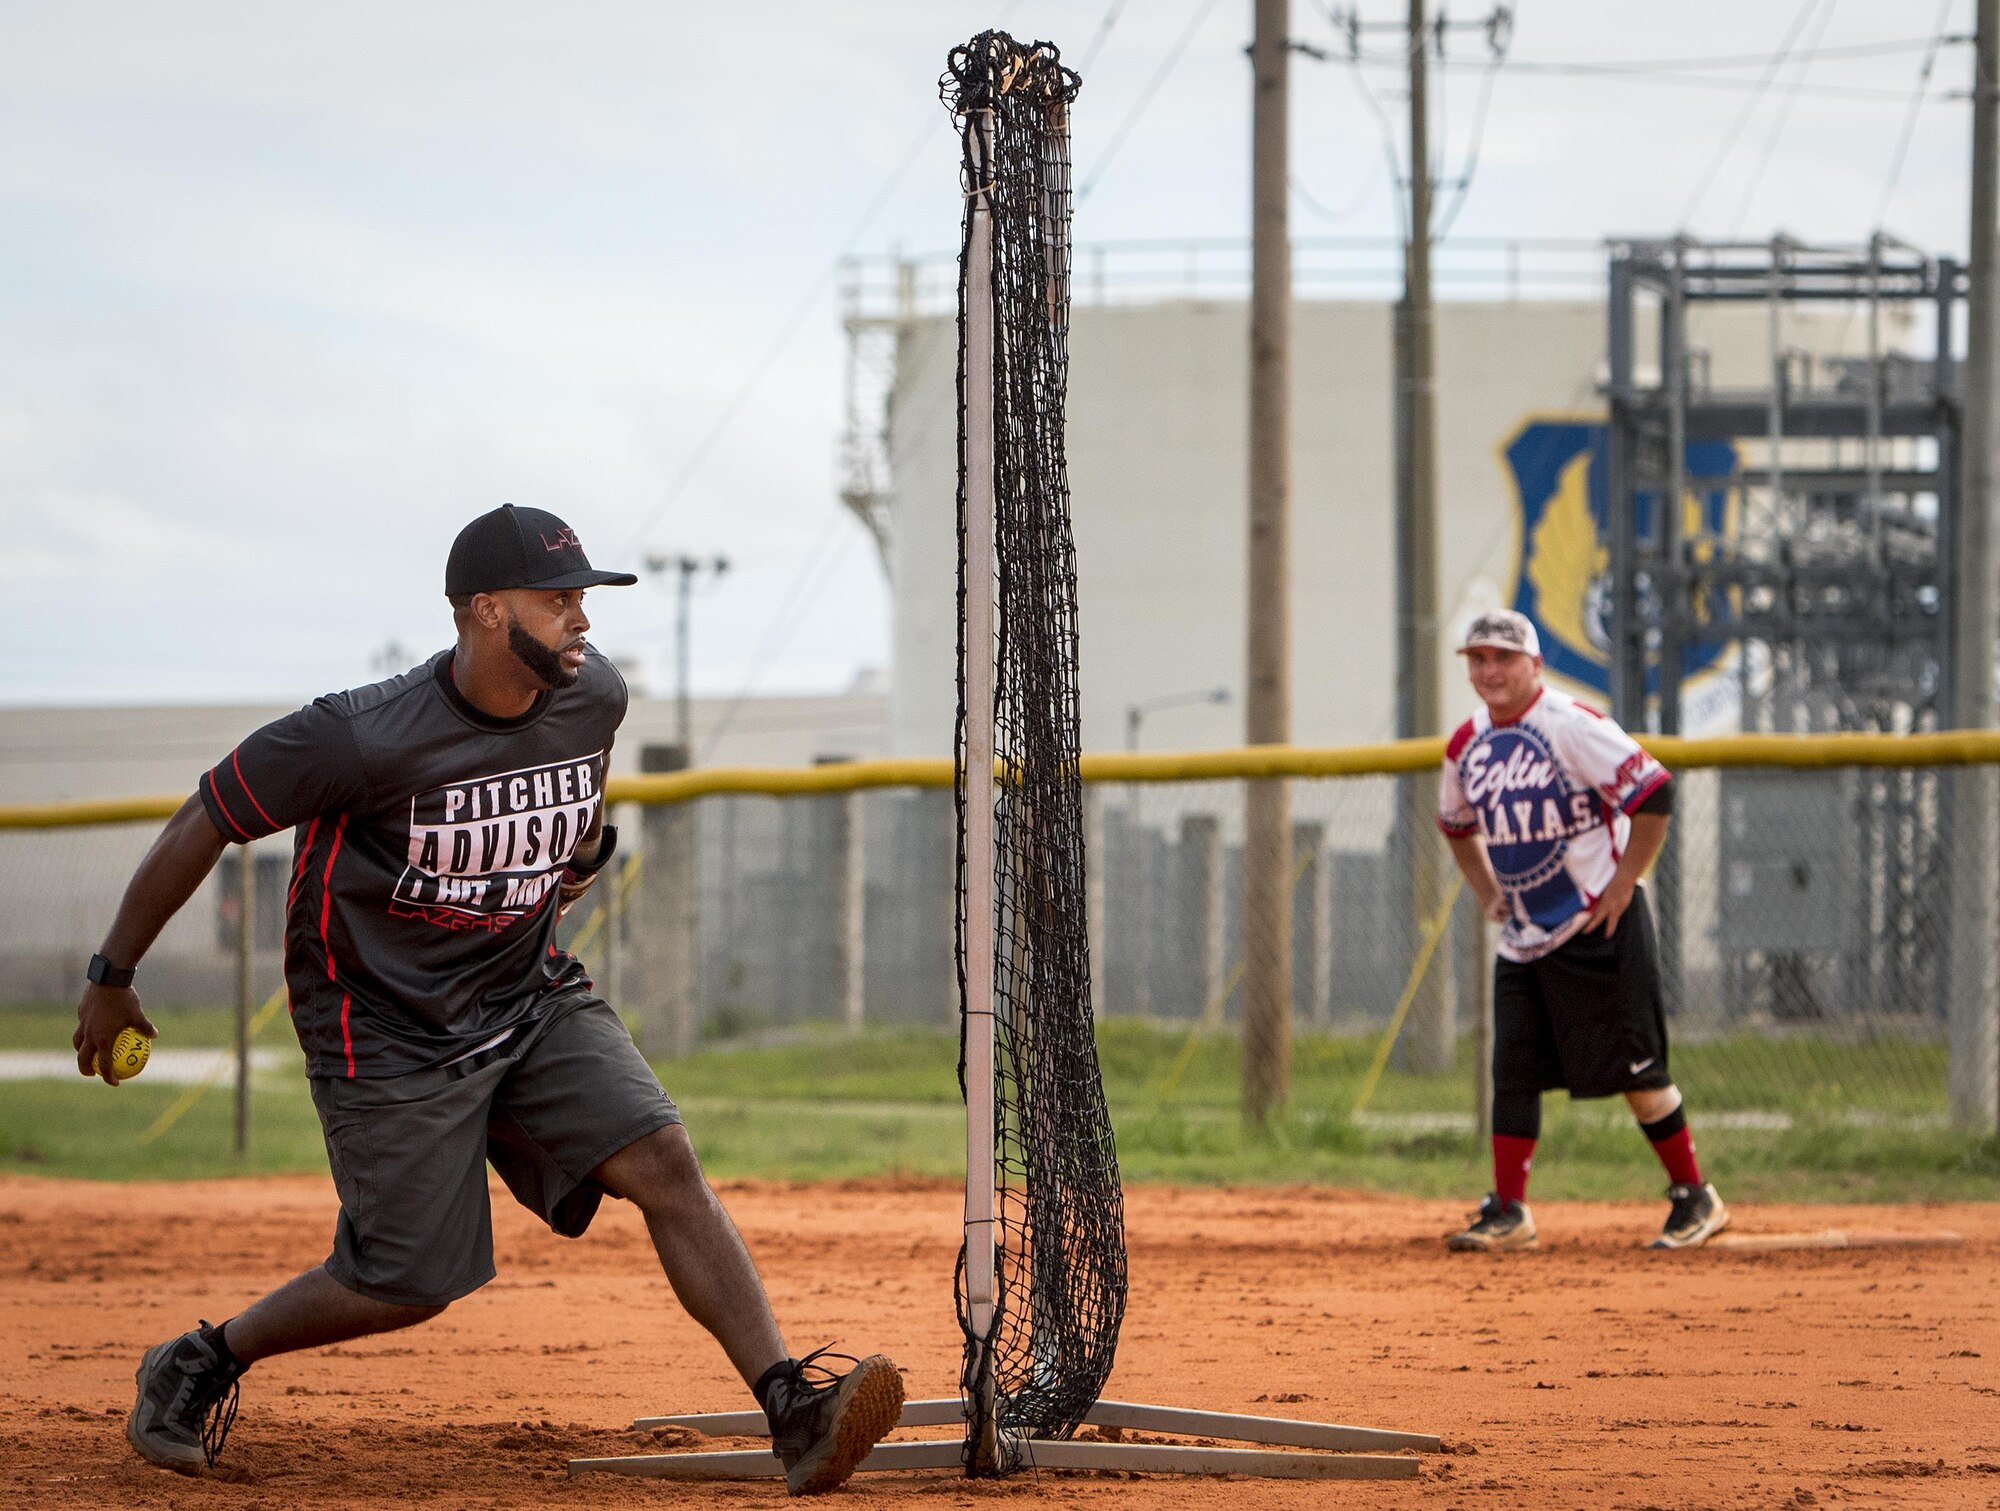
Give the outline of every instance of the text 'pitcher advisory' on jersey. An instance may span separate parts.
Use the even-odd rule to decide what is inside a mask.
[[[536,1015],[551,996],[586,983],[582,965],[555,946],[556,894],[563,867],[600,817],[608,758],[629,695],[607,659],[590,649],[575,685],[543,693],[520,719],[495,719],[470,704],[452,683],[450,651],[397,678],[324,698],[253,733],[200,781],[200,797],[220,833],[241,843],[296,828],[285,928],[285,968],[295,1024],[312,1076],[380,1077],[443,1064]]]
[[[396,901],[426,908],[446,908],[475,920],[498,920],[534,911],[555,883],[600,806],[598,780],[604,753],[596,750],[582,759],[480,777],[420,792],[410,800],[408,865],[394,890]]]
[[[1671,776],[1617,724],[1564,693],[1545,687],[1525,712],[1512,721],[1497,724],[1484,707],[1448,740],[1439,797],[1439,828],[1454,838],[1480,834],[1511,909],[1498,946],[1504,958],[1526,962],[1547,953],[1573,934],[1610,883],[1627,842],[1631,814]]]

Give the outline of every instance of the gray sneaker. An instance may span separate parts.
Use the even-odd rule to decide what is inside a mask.
[[[154,1464],[197,1475],[215,1464],[237,1412],[237,1383],[246,1368],[223,1355],[219,1329],[203,1321],[198,1329],[147,1350],[136,1373],[137,1395],[127,1426],[128,1441],[141,1456]]]
[[[1699,1246],[1728,1226],[1730,1218],[1727,1208],[1711,1183],[1697,1186],[1674,1184],[1668,1190],[1671,1208],[1662,1233],[1648,1246],[1655,1249],[1675,1249]]]
[[[1447,1247],[1454,1251],[1504,1252],[1532,1248],[1539,1242],[1530,1210],[1524,1202],[1510,1200],[1503,1203],[1495,1193],[1489,1193],[1483,1200],[1474,1220],[1466,1229],[1447,1238]]]
[[[904,1397],[901,1376],[891,1361],[879,1353],[857,1361],[849,1372],[840,1375],[815,1362],[823,1357],[847,1358],[821,1349],[794,1364],[770,1388],[766,1401],[773,1450],[785,1467],[788,1492],[793,1495],[817,1494],[842,1485],[880,1440],[899,1423]]]

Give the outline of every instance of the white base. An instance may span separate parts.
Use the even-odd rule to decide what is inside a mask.
[[[1067,1441],[1024,1443],[1021,1467],[1038,1469],[1162,1473],[1212,1476],[1231,1475],[1294,1479],[1405,1479],[1419,1476],[1419,1461],[1412,1457]],[[780,1478],[785,1469],[768,1450],[653,1455],[573,1460],[568,1473],[606,1472],[631,1476],[683,1480],[724,1480]],[[957,1439],[879,1444],[856,1471],[962,1469],[964,1445]]]
[[[1246,1476],[1300,1479],[1384,1479],[1417,1477],[1419,1468],[1416,1458],[1353,1452],[1357,1449],[1439,1451],[1442,1442],[1434,1435],[1099,1400],[1084,1421],[1102,1429],[1161,1432],[1320,1451],[1290,1452],[1253,1448],[1029,1440],[1021,1444],[1021,1468]],[[772,1452],[762,1450],[648,1455],[570,1461],[569,1473],[606,1472],[645,1477],[696,1480],[780,1477],[784,1471]],[[857,1470],[963,1468],[964,1443],[957,1440],[880,1443]],[[679,1427],[712,1436],[764,1436],[769,1430],[762,1411],[642,1417],[633,1423],[636,1429]],[[956,1397],[907,1402],[897,1425],[906,1428],[963,1424],[963,1405]]]

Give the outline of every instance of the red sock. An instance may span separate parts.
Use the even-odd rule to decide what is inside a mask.
[[[1690,1128],[1684,1124],[1665,1138],[1653,1141],[1652,1147],[1673,1183],[1697,1188],[1703,1184]]]
[[[1495,1192],[1502,1202],[1524,1200],[1536,1140],[1495,1133],[1492,1138]]]

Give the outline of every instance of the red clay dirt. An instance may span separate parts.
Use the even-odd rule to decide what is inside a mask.
[[[1463,1218],[1460,1206],[1317,1189],[1197,1190],[1141,1188],[1128,1193],[1132,1296],[1111,1397],[1432,1431],[1454,1451],[1424,1458],[1419,1480],[1378,1484],[1151,1480],[1045,1474],[977,1485],[943,1472],[870,1476],[842,1491],[846,1503],[1130,1505],[1432,1507],[2000,1506],[2000,1206],[1744,1208],[1738,1230],[1957,1230],[1958,1249],[1649,1254],[1635,1245],[1657,1228],[1664,1206],[1539,1204],[1544,1251],[1505,1257],[1447,1255],[1437,1237]],[[327,1182],[308,1178],[122,1186],[0,1177],[0,1505],[26,1508],[438,1508],[777,1505],[782,1485],[688,1486],[563,1473],[565,1459],[677,1447],[628,1427],[634,1415],[747,1406],[719,1351],[672,1302],[632,1209],[609,1202],[591,1234],[573,1243],[549,1236],[495,1187],[499,1279],[427,1328],[260,1365],[247,1380],[223,1476],[191,1480],[137,1462],[121,1435],[138,1353],[203,1316],[223,1318],[326,1253],[336,1208]],[[863,1182],[813,1186],[739,1182],[720,1189],[760,1262],[793,1345],[890,1351],[915,1397],[952,1394],[958,1347],[950,1290],[960,1195],[944,1183]]]

